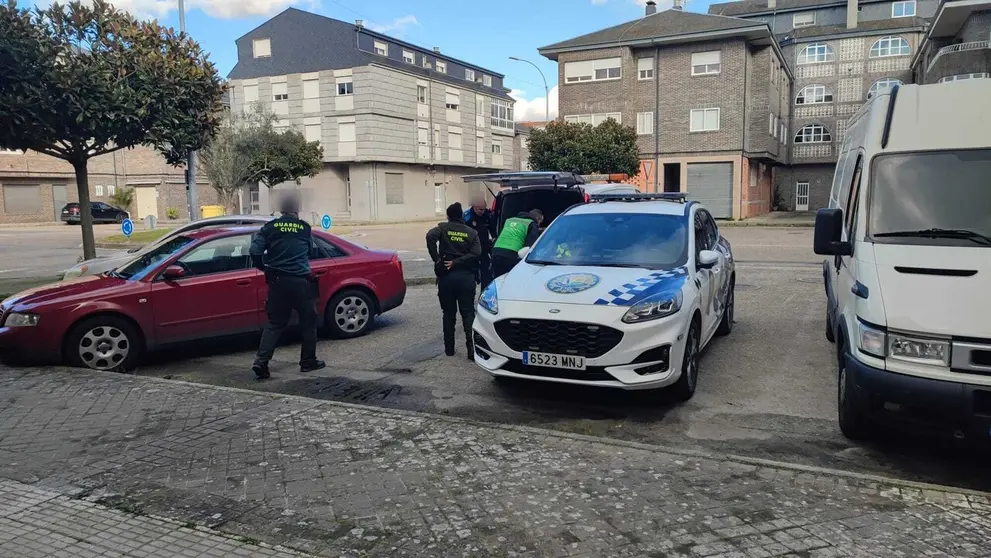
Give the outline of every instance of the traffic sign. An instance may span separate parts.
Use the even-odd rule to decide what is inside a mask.
[[[121,231],[125,236],[129,238],[132,234],[134,230],[134,226],[132,220],[128,218],[123,220],[121,224]]]
[[[326,214],[324,214],[321,220],[321,223],[322,227],[325,231],[330,229],[332,225],[332,220],[330,216]]]

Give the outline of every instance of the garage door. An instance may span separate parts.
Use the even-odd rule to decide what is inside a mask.
[[[699,201],[707,207],[715,218],[732,218],[732,197],[733,163],[697,163],[695,164],[688,164],[687,191],[689,199]]]

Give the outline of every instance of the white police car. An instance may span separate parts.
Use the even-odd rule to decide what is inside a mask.
[[[679,399],[688,400],[694,394],[698,380],[700,352],[715,334],[729,334],[733,325],[735,270],[730,243],[721,237],[712,216],[701,204],[668,194],[617,194],[593,203],[575,206],[557,218],[530,250],[520,251],[526,257],[509,273],[495,280],[481,295],[473,333],[476,363],[497,378],[510,377],[635,390],[671,387]]]

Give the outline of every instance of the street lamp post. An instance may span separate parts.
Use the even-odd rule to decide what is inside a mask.
[[[549,121],[549,90],[546,79],[543,73],[538,66],[534,63],[530,61],[511,56],[510,60],[527,63],[534,67],[540,74],[542,78],[544,84],[545,90],[545,121]]]
[[[197,206],[196,175],[196,151],[190,150],[188,154],[186,179],[187,201],[189,207],[190,221],[198,219],[199,213]],[[184,0],[178,0],[179,23],[181,32],[185,34],[185,23]]]

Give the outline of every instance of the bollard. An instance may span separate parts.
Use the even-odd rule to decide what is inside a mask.
[[[145,230],[154,230],[156,226],[157,218],[153,215],[148,215],[144,218]]]

